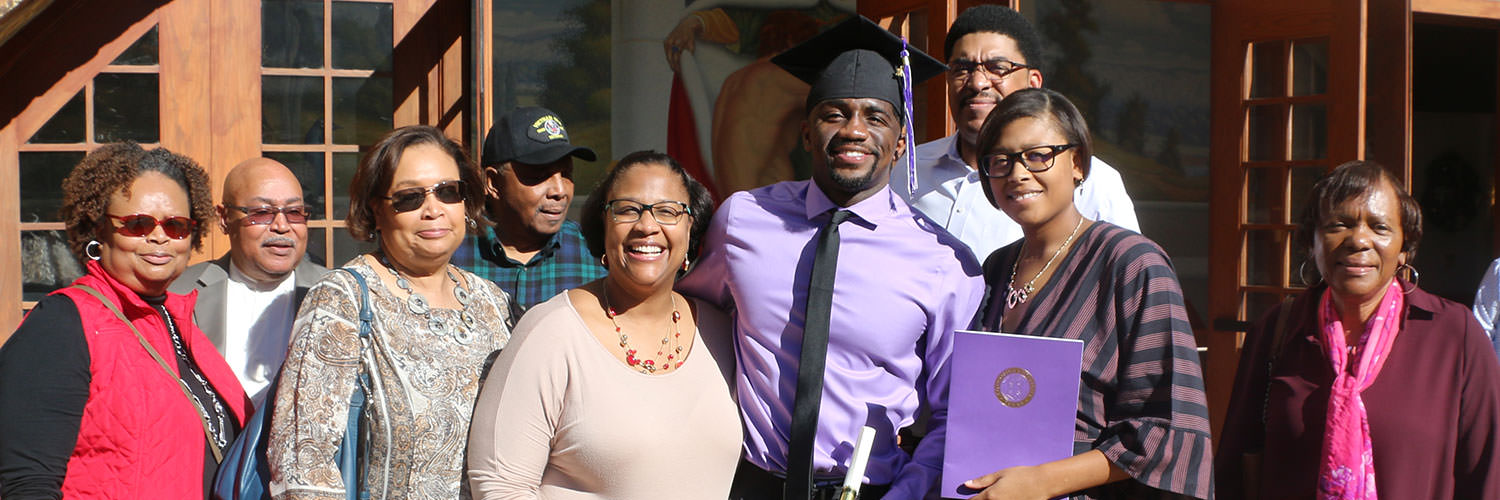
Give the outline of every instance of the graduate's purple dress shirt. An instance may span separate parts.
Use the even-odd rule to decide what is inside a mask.
[[[980,267],[965,246],[886,188],[849,208],[856,216],[840,226],[841,243],[834,292],[824,386],[813,463],[818,478],[842,478],[861,426],[872,425],[878,433],[865,477],[868,484],[892,484],[888,499],[919,499],[937,483],[941,469],[947,406],[947,393],[953,330],[968,327],[983,296]],[[738,402],[746,429],[745,450],[749,462],[775,473],[784,473],[809,278],[819,230],[837,207],[810,180],[780,183],[731,195],[715,215],[696,268],[677,285],[680,291],[711,301],[734,314]],[[928,431],[912,458],[896,447],[896,430],[912,424],[924,396],[933,411]]]

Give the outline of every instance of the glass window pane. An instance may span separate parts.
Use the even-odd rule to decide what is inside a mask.
[[[322,79],[318,77],[264,76],[262,91],[262,136],[263,142],[269,144],[324,144],[323,97]]]
[[[334,2],[331,7],[331,41],[332,67],[339,69],[366,69],[389,72],[392,50],[392,4],[374,3]]]
[[[28,142],[33,143],[84,143],[86,138],[86,111],[84,94],[81,90],[61,108],[32,136]]]
[[[1281,168],[1246,168],[1245,192],[1247,212],[1246,217],[1246,223],[1256,224],[1283,223],[1280,217],[1282,202],[1282,193]]]
[[[363,242],[354,239],[347,228],[334,228],[333,239],[334,243],[333,258],[335,265],[341,265],[364,253],[372,252],[378,248],[376,242]]]
[[[1327,89],[1328,53],[1328,41],[1324,39],[1294,43],[1292,50],[1293,75],[1292,80],[1292,94],[1297,96],[1323,94]]]
[[[371,78],[334,78],[332,83],[333,87],[334,143],[367,146],[373,145],[381,135],[392,129],[393,103],[391,77],[373,77]]]
[[[313,262],[326,267],[333,267],[341,265],[343,262],[336,262],[330,266],[328,261],[326,236],[328,229],[322,228],[308,227],[308,241],[306,253],[306,257]],[[343,229],[336,229],[336,231],[343,231]]]
[[[1285,42],[1280,40],[1259,42],[1251,44],[1252,58],[1252,67],[1249,98],[1281,97],[1286,95],[1285,84],[1285,72],[1286,68],[1285,53]]]
[[[65,231],[59,230],[48,230],[44,231],[22,231],[20,235],[21,243],[22,301],[37,301],[56,289],[66,286],[83,274],[83,267],[69,249]]]
[[[324,189],[324,152],[264,152],[265,156],[279,161],[290,169],[302,185],[304,203],[308,206],[310,213],[310,218],[315,220],[324,219],[326,215]]]
[[[129,140],[144,143],[154,143],[159,141],[159,95],[158,74],[129,74],[103,73],[94,78],[94,109],[95,141],[103,143]]]
[[[1283,295],[1274,293],[1244,292],[1244,309],[1246,321],[1254,323],[1262,319],[1265,314],[1273,307],[1283,300]]]
[[[282,68],[323,68],[323,3],[317,0],[263,0],[262,5],[262,66]]]
[[[1245,233],[1246,285],[1283,286],[1282,272],[1288,232],[1281,230],[1250,230]]]
[[[350,210],[348,189],[359,164],[360,158],[359,153],[333,153],[332,191],[333,203],[332,209],[333,219],[346,219]]]
[[[1289,223],[1298,224],[1314,185],[1324,175],[1324,167],[1318,167],[1300,167],[1290,168],[1288,173],[1290,186],[1289,200],[1291,207]]]
[[[19,152],[20,209],[20,223],[49,222],[62,222],[59,212],[62,204],[62,181],[85,156],[84,152]]]
[[[1248,121],[1247,160],[1252,161],[1278,161],[1284,159],[1285,115],[1286,105],[1263,105],[1261,106],[1251,106],[1248,110]]]
[[[1327,126],[1327,109],[1326,104],[1319,103],[1293,106],[1292,117],[1292,160],[1309,160],[1326,158],[1328,133]]]
[[[154,25],[150,30],[122,53],[113,63],[117,65],[158,65],[158,36],[157,29]]]

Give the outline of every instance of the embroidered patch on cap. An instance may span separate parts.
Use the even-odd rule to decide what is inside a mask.
[[[567,140],[566,130],[559,119],[554,116],[549,114],[541,117],[532,123],[531,127],[528,131],[528,136],[539,142],[548,142],[560,139]]]

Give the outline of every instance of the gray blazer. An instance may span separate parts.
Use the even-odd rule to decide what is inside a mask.
[[[168,290],[173,293],[186,294],[194,290],[199,292],[194,312],[194,320],[197,325],[212,342],[221,355],[225,355],[224,310],[229,268],[232,263],[227,253],[220,258],[191,266],[170,284]],[[309,289],[317,283],[327,269],[304,258],[294,269],[295,283],[295,304],[299,306]]]

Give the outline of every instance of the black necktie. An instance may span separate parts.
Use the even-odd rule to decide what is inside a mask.
[[[812,267],[805,311],[805,320],[787,457],[787,480],[784,487],[784,499],[809,499],[813,485],[812,456],[820,407],[831,316],[831,309],[840,240],[838,226],[854,214],[845,210],[837,210],[821,231]]]

